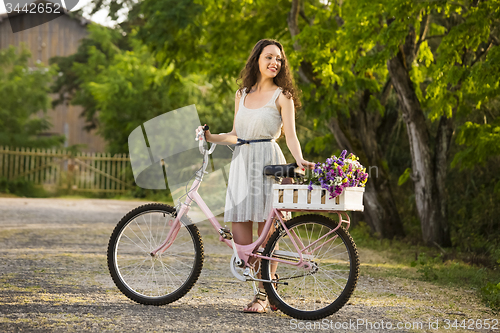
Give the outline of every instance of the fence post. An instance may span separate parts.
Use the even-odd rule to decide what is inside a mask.
[[[67,175],[66,179],[68,194],[72,194],[73,190],[73,184],[74,168],[75,166],[72,154],[71,152],[66,151],[66,155],[65,157],[67,160]]]
[[[2,146],[0,146],[0,178],[4,176],[3,167],[4,151],[4,147]]]

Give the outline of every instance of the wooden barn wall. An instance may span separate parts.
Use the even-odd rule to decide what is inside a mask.
[[[88,33],[85,26],[79,20],[71,18],[66,14],[53,20],[41,25],[15,33],[13,33],[8,19],[4,17],[0,22],[0,49],[6,48],[12,45],[19,47],[23,42],[30,51],[32,55],[29,63],[31,67],[38,61],[44,64],[48,64],[51,57],[58,56],[66,56],[76,53],[81,39],[87,36]],[[47,112],[52,121],[53,127],[49,132],[56,134],[64,134],[64,124],[67,123],[69,128],[68,145],[81,144],[85,144],[88,146],[82,151],[91,152],[103,152],[105,149],[105,141],[93,131],[89,132],[84,130],[85,122],[80,116],[83,109],[79,106],[67,105],[60,105],[54,109]],[[25,15],[19,15],[13,18],[21,20],[26,19]]]

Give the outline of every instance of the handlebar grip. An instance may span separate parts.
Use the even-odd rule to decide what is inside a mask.
[[[203,128],[204,131],[209,130],[209,126],[207,125],[206,124]]]

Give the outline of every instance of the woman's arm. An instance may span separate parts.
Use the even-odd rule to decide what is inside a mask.
[[[238,90],[235,95],[235,113],[233,121],[233,127],[232,131],[228,133],[212,134],[209,130],[205,131],[205,135],[207,142],[215,143],[217,144],[228,145],[237,144],[237,136],[235,128],[235,120],[239,107],[239,103],[241,96]],[[201,126],[197,129],[201,130]]]
[[[304,160],[302,153],[301,146],[296,134],[295,125],[295,110],[293,100],[292,98],[287,98],[284,94],[280,94],[279,99],[279,103],[281,107],[281,112],[286,140],[287,145],[296,162],[301,169],[307,168],[309,169],[313,169],[315,164],[311,162]]]

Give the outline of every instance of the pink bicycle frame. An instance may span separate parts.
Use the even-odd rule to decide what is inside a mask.
[[[309,252],[309,249],[338,229],[344,221],[347,225],[347,230],[350,225],[350,218],[346,212],[338,211],[333,211],[339,216],[339,223],[337,227],[306,247],[302,243],[293,230],[290,232],[286,226],[283,216],[282,210],[273,208],[270,212],[263,230],[261,234],[255,242],[247,245],[240,245],[235,243],[236,248],[239,258],[243,260],[246,266],[248,266],[248,257],[253,257],[275,261],[298,266],[308,265],[303,259],[303,253],[308,254],[313,252],[320,247],[335,239],[337,236],[331,238]],[[299,261],[295,263],[281,259],[264,256],[254,253],[263,242],[268,234],[272,224],[272,218],[278,217],[281,225],[290,238],[299,256]],[[188,192],[186,201],[182,204],[165,240],[158,248],[151,252],[152,257],[167,250],[175,239],[181,227],[181,217],[189,212],[191,201],[195,201],[209,220],[212,225],[218,231],[222,227],[209,208],[205,203],[197,191],[201,183],[200,179],[196,178],[191,187],[190,191]],[[219,240],[224,242],[232,249],[232,242],[219,236]],[[295,209],[286,209],[285,211],[302,211]],[[343,213],[346,217],[346,220],[343,219]]]

